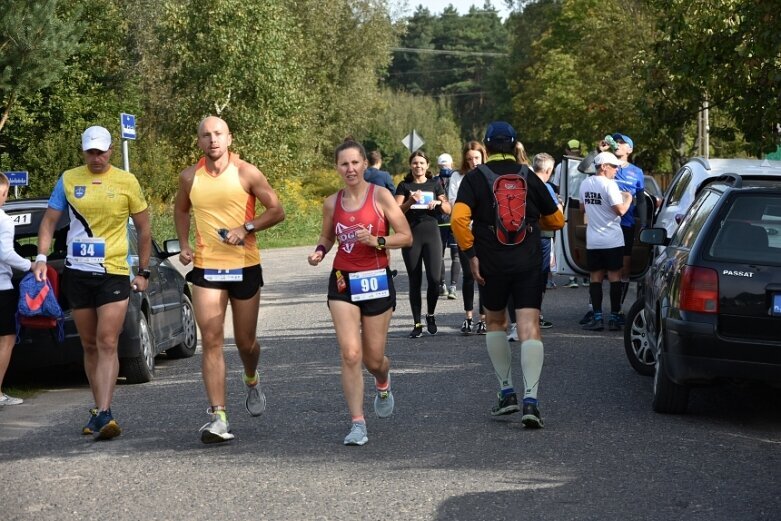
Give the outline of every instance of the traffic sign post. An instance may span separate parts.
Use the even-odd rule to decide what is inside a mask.
[[[422,147],[425,143],[425,142],[420,135],[419,136],[414,128],[413,131],[409,134],[403,138],[402,142],[407,149],[412,153],[416,151]]]
[[[130,171],[129,161],[128,140],[136,140],[135,116],[131,114],[121,113],[120,118],[121,135],[122,141],[123,162],[123,166],[126,171]]]
[[[19,186],[28,186],[29,182],[29,175],[28,171],[9,171],[4,173],[9,180],[9,184],[14,187],[14,197],[18,199],[19,196],[18,191]]]

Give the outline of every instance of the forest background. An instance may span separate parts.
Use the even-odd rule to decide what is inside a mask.
[[[285,206],[287,218],[284,224],[262,233],[261,243],[268,245],[306,244],[317,239],[322,199],[340,185],[333,168],[332,149],[348,135],[383,153],[385,167],[399,180],[407,170],[407,155],[401,139],[414,129],[426,140],[423,148],[432,159],[446,151],[460,164],[460,150],[465,140],[480,139],[489,120],[511,121],[530,154],[545,151],[559,157],[564,141],[579,138],[586,153],[604,134],[618,131],[632,136],[636,144],[633,161],[662,181],[699,149],[697,119],[705,101],[709,104],[711,157],[759,157],[778,148],[781,117],[781,13],[776,3],[759,0],[499,0],[511,10],[504,21],[489,1],[460,15],[453,7],[435,15],[421,5],[379,0],[4,0],[0,20],[0,171],[28,170],[31,178],[23,196],[48,196],[61,171],[80,164],[79,137],[85,127],[99,123],[115,133],[114,164],[122,166],[118,114],[135,114],[138,138],[130,144],[130,163],[151,204],[156,238],[172,238],[171,209],[179,172],[198,158],[195,138],[197,123],[211,113],[228,120],[234,137],[233,149],[266,173]]]

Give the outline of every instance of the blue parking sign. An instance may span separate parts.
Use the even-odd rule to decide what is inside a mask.
[[[136,140],[135,116],[131,114],[121,113],[121,135],[122,139],[129,139]]]
[[[29,180],[28,171],[7,171],[9,172],[4,172],[9,180],[11,186],[28,186]]]

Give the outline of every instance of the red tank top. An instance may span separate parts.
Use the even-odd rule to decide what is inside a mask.
[[[383,268],[388,267],[388,259],[386,251],[357,242],[355,238],[355,232],[362,227],[368,229],[373,236],[387,236],[388,228],[387,223],[377,207],[375,200],[375,185],[370,184],[361,207],[352,211],[344,209],[342,200],[343,190],[338,191],[333,218],[335,235],[338,243],[338,247],[332,268],[349,272]]]

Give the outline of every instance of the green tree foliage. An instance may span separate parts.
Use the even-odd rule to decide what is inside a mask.
[[[781,16],[777,3],[754,0],[723,0],[716,2],[705,0],[649,0],[657,19],[658,40],[647,59],[648,68],[650,109],[665,125],[658,129],[674,136],[681,135],[681,142],[685,142],[684,131],[706,99],[716,115],[710,123],[714,133],[724,141],[741,140],[741,133],[746,137],[745,150],[755,155],[775,148],[778,141],[776,126],[781,120]],[[680,151],[683,156],[688,150],[681,145]]]
[[[82,27],[77,20],[59,17],[55,14],[58,6],[58,0],[5,0],[0,11],[0,100],[2,111],[0,118],[0,130],[1,132],[18,98],[47,87],[60,78],[65,70],[65,60],[75,50],[79,33]]]

